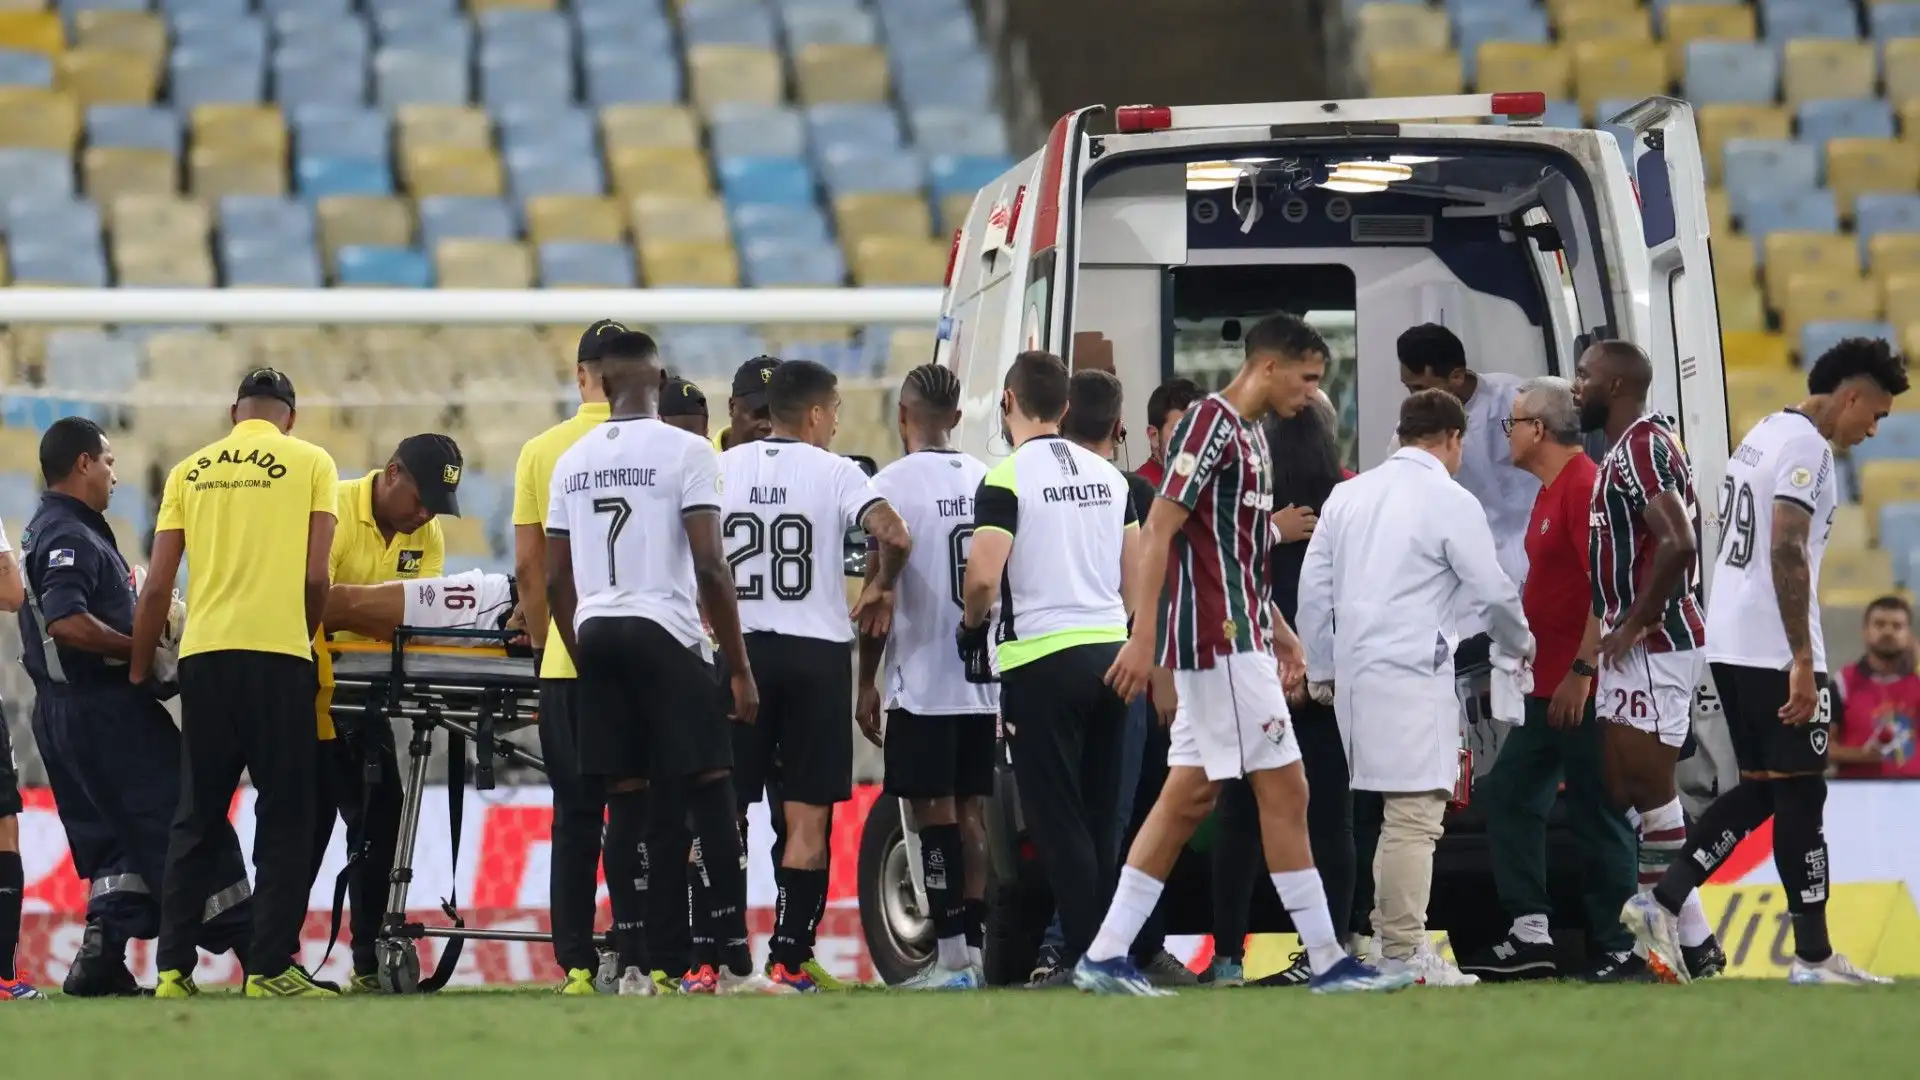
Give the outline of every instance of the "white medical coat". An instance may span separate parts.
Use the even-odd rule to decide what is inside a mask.
[[[1455,691],[1453,656],[1464,626],[1487,626],[1496,644],[1511,654],[1532,657],[1533,646],[1516,585],[1500,567],[1491,530],[1473,495],[1456,482],[1435,456],[1416,448],[1402,448],[1380,466],[1335,487],[1322,512],[1308,547],[1300,579],[1299,630],[1307,655],[1309,680],[1335,684],[1335,708],[1347,750],[1353,788],[1381,792],[1451,791],[1458,776],[1461,713]]]

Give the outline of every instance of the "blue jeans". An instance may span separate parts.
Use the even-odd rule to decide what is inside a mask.
[[[1123,844],[1133,812],[1149,727],[1154,721],[1152,710],[1144,693],[1129,706],[1123,746],[1119,782],[1119,796],[1116,806],[1114,825],[1115,845],[1123,860],[1126,853]],[[1065,944],[1057,910],[1044,933],[1042,946],[1058,950]]]

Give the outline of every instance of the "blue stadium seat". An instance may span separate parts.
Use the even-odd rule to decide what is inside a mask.
[[[1863,257],[1867,254],[1869,243],[1873,236],[1883,232],[1920,232],[1920,194],[1869,193],[1858,196],[1855,208],[1855,230],[1858,236]]]
[[[611,288],[631,288],[637,285],[636,268],[632,250],[623,243],[551,242],[540,245],[537,254],[540,284],[545,287],[580,286]]]
[[[47,197],[15,194],[7,198],[5,210],[5,229],[13,249],[16,271],[18,251],[24,247],[97,247],[102,231],[102,219],[97,207],[89,200],[67,196]]]
[[[182,15],[174,21],[175,55],[184,50],[213,54],[233,54],[250,57],[264,63],[268,50],[268,36],[265,22],[252,15],[231,16],[195,13]]]
[[[1005,157],[983,156],[940,155],[931,159],[929,163],[934,197],[938,199],[954,194],[973,194],[1012,167],[1013,162]]]
[[[275,15],[272,22],[274,33],[282,48],[298,48],[302,50],[353,58],[363,63],[371,50],[371,37],[367,23],[355,14],[300,8],[283,11]]]
[[[597,143],[597,129],[594,117],[584,109],[572,106],[556,107],[545,105],[512,104],[494,113],[502,147],[506,151],[538,148],[549,155],[594,156]]]
[[[873,16],[862,9],[840,6],[809,4],[805,6],[790,6],[782,10],[781,17],[789,47],[796,50],[807,44],[873,44],[878,42],[878,30]]]
[[[800,114],[790,106],[770,106],[733,103],[717,106],[711,111],[709,133],[712,153],[716,158],[762,156],[767,157],[801,157],[807,153],[807,134]]]
[[[1902,583],[1911,583],[1913,570],[1909,563],[1915,553],[1920,551],[1920,502],[1900,502],[1883,505],[1879,511],[1879,530],[1880,546],[1889,552],[1892,557],[1897,575],[1905,575]],[[1857,452],[1873,446],[1884,435],[1888,422],[1882,421],[1881,425],[1882,436],[1870,439],[1856,448],[1856,460],[1860,460]]]
[[[19,148],[0,149],[0,192],[9,197],[26,197],[34,199],[66,198],[74,193],[74,172],[72,160],[64,152]]]
[[[299,247],[253,245],[236,252],[225,252],[222,261],[224,283],[231,287],[322,288],[325,283],[318,252],[310,245]]]
[[[1478,47],[1485,42],[1498,41],[1546,43],[1552,40],[1546,12],[1542,9],[1489,9],[1477,8],[1456,16],[1454,22],[1456,46],[1462,62],[1463,73],[1470,83],[1475,76]]]
[[[767,346],[763,339],[744,326],[664,326],[660,328],[659,340],[663,355],[684,375],[694,378],[725,378],[730,376],[744,357],[766,354]]]
[[[296,160],[294,172],[296,189],[301,196],[312,199],[330,196],[359,195],[392,195],[394,190],[392,173],[387,161],[302,155]]]
[[[273,58],[273,97],[285,107],[313,104],[342,105],[360,105],[367,99],[369,84],[368,71],[362,59],[341,54],[307,51],[303,46],[280,50]]]
[[[1776,100],[1780,79],[1780,57],[1774,49],[1758,42],[1710,41],[1693,41],[1687,45],[1685,70],[1682,80],[1684,97],[1696,103],[1748,103],[1771,104]]]
[[[1583,110],[1577,101],[1550,100],[1541,119],[1543,126],[1576,129],[1585,127]]]
[[[574,71],[566,53],[544,54],[506,49],[487,50],[484,46],[479,65],[481,100],[491,109],[496,111],[515,105],[560,107],[572,103],[576,98]]]
[[[377,103],[388,109],[403,104],[468,104],[472,95],[471,72],[467,57],[415,51],[410,49],[382,48],[374,57]]]
[[[984,114],[968,109],[939,106],[931,106],[911,110],[908,114],[913,142],[924,149],[939,148],[946,152],[966,154],[1007,154],[1011,145],[1004,121],[997,113]]]
[[[805,161],[795,158],[761,157],[722,158],[718,163],[718,171],[723,195],[729,203],[781,203],[797,205],[813,205],[815,201],[815,180]]]
[[[992,102],[994,83],[992,66],[985,56],[977,53],[954,53],[944,50],[904,51],[896,43],[892,56],[894,75],[902,103],[911,108],[934,105],[948,105],[985,111]]]
[[[626,47],[643,47],[649,51],[674,50],[675,31],[672,21],[656,8],[629,11],[612,7],[586,6],[574,4],[571,11],[577,25],[579,39],[586,44],[611,43]]]
[[[421,240],[424,248],[431,251],[443,240],[456,238],[467,239],[506,240],[516,239],[519,232],[516,215],[503,200],[489,196],[428,196],[420,201],[418,209]]]
[[[1810,4],[1771,4],[1764,7],[1763,28],[1766,39],[1777,46],[1796,38],[1834,38],[1853,39],[1860,35],[1852,4],[1824,3]]]
[[[906,5],[884,4],[878,9],[884,36],[897,47],[903,42],[925,42],[943,49],[973,47],[978,45],[978,38],[971,11],[960,3]]]
[[[1802,102],[1798,110],[1798,138],[1822,148],[1831,139],[1844,137],[1895,138],[1894,116],[1890,105],[1883,99],[1826,99]]]
[[[198,105],[214,103],[252,104],[264,100],[266,77],[264,57],[247,55],[240,52],[212,52],[181,46],[173,51],[170,61],[170,99],[177,111],[188,112]]]
[[[758,239],[788,239],[823,244],[831,240],[831,231],[827,219],[816,203],[767,204],[750,203],[729,207],[730,223],[739,243],[746,244]]]
[[[1752,139],[1730,139],[1724,147],[1724,187],[1737,214],[1754,198],[1778,191],[1800,191],[1818,188],[1821,169],[1821,149],[1811,144],[1789,140]]]
[[[54,80],[53,64],[50,58],[41,53],[10,49],[0,49],[0,85],[51,88]]]
[[[50,332],[46,340],[45,375],[49,389],[72,391],[123,391],[139,378],[140,360],[137,344],[97,330],[58,329]]]
[[[558,11],[497,7],[480,12],[477,20],[480,28],[482,48],[507,47],[549,55],[565,56],[574,50],[573,28],[565,16]]]
[[[276,17],[284,15],[309,16],[316,18],[345,19],[352,17],[350,0],[259,0],[260,9],[267,15]]]
[[[1760,244],[1768,233],[1782,230],[1839,232],[1839,217],[1832,193],[1823,189],[1792,192],[1774,189],[1754,198],[1744,209],[1736,207],[1735,212],[1742,219],[1743,231]]]
[[[181,149],[182,136],[179,119],[171,110],[163,106],[97,105],[87,109],[86,122],[87,141],[91,146],[164,150],[178,157]]]
[[[660,52],[638,54],[615,48],[590,46],[583,62],[586,99],[595,107],[626,103],[667,103],[680,101],[684,95],[681,63],[669,44],[659,46]]]
[[[331,156],[386,161],[390,156],[391,137],[389,116],[380,110],[358,106],[304,105],[290,109],[295,152],[304,156]]]
[[[382,47],[439,55],[466,58],[472,54],[474,36],[471,23],[462,18],[441,16],[434,14],[407,14],[383,18],[378,25],[378,37]]]
[[[433,284],[432,262],[420,251],[408,248],[366,245],[347,245],[337,252],[336,279],[340,285],[349,285],[412,288],[430,288]]]
[[[605,178],[599,157],[591,155],[583,157],[554,157],[545,147],[518,148],[509,152],[506,159],[508,188],[520,199],[543,195],[600,195],[606,190]]]
[[[742,268],[746,286],[755,287],[838,287],[845,284],[847,275],[845,263],[837,246],[824,245],[812,240],[762,238],[749,241],[743,247]]]
[[[926,186],[925,170],[918,155],[908,150],[865,151],[858,149],[840,148],[826,153],[822,165],[823,180],[830,196],[870,192],[893,192],[920,193]]]
[[[1884,2],[1867,5],[1871,37],[1882,42],[1895,38],[1920,36],[1920,3],[1908,2],[1895,3]]]
[[[105,288],[108,283],[107,264],[97,236],[91,245],[55,244],[51,245],[25,241],[15,238],[8,248],[14,282],[78,287]]]
[[[223,243],[246,241],[269,241],[286,243],[311,242],[316,234],[314,212],[308,204],[297,200],[273,196],[233,195],[221,199],[218,206],[218,222]]]
[[[1898,342],[1897,332],[1890,324],[1882,322],[1817,321],[1808,323],[1802,330],[1799,344],[1804,364],[1809,364],[1842,340],[1853,337],[1866,337]]]
[[[1876,460],[1920,459],[1920,413],[1893,413],[1879,421],[1876,435],[1853,448],[1850,455],[1856,465]],[[1915,525],[1920,527],[1920,518],[1915,518]]]
[[[430,15],[451,16],[456,15],[460,8],[459,0],[363,0],[363,8],[377,20],[385,17]]]
[[[1508,13],[1531,10],[1533,6],[1533,0],[1446,0],[1445,8],[1457,23],[1461,18],[1483,17],[1489,13],[1503,12]]]
[[[750,45],[777,48],[778,40],[771,11],[758,5],[743,5],[732,0],[689,0],[679,10],[681,30],[688,45],[707,44],[727,44]]]
[[[817,158],[837,147],[856,148],[872,151],[895,148],[902,145],[902,134],[899,114],[888,104],[823,104],[808,108],[805,119],[809,140]]]
[[[181,21],[230,19],[244,17],[250,13],[251,5],[250,0],[159,0],[158,6],[175,24]]]

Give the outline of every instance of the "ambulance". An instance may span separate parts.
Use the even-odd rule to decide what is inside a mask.
[[[1115,373],[1125,385],[1128,433],[1145,433],[1148,392],[1176,373],[1218,386],[1238,364],[1243,329],[1280,310],[1305,316],[1331,343],[1327,386],[1340,410],[1352,468],[1368,469],[1386,458],[1403,390],[1394,342],[1411,325],[1440,322],[1461,337],[1472,369],[1571,377],[1576,358],[1593,340],[1625,338],[1654,359],[1653,409],[1677,417],[1702,502],[1701,551],[1717,549],[1716,506],[1728,450],[1726,398],[1710,250],[1705,165],[1691,106],[1674,98],[1647,98],[1594,131],[1543,126],[1545,93],[1499,92],[1429,97],[1193,106],[1131,105],[1114,110],[1110,133],[1094,133],[1104,107],[1081,108],[1058,119],[1044,146],[981,190],[954,239],[935,349],[963,383],[960,447],[990,463],[1011,452],[1000,432],[997,403],[1013,356],[1036,348]],[[931,946],[920,910],[911,824],[885,799],[870,820],[861,886],[869,946],[882,973],[917,964]],[[996,942],[1015,953],[988,975],[996,983],[1020,975],[1037,937],[1031,881],[1016,798],[996,802]],[[1502,920],[1485,871],[1484,846],[1465,834],[1444,844],[1431,921],[1437,929],[1470,917]],[[1183,902],[1177,879],[1167,891],[1177,932],[1205,933],[1205,897]],[[1574,856],[1557,837],[1552,859],[1558,891]],[[1141,438],[1119,465],[1137,468],[1147,453]],[[1717,708],[1706,689],[1695,710]],[[1477,772],[1498,747],[1485,744]],[[1456,884],[1449,861],[1465,861]]]

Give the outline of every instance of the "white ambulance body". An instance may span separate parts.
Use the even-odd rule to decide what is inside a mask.
[[[1708,236],[1705,169],[1690,106],[1669,98],[1649,98],[1614,121],[1634,133],[1632,174],[1612,133],[1538,126],[1545,95],[1531,93],[1186,107],[1130,106],[1117,110],[1115,135],[1088,135],[1097,106],[1061,117],[1043,148],[982,189],[954,243],[936,355],[963,380],[962,447],[990,462],[1009,451],[999,432],[997,401],[1006,369],[1020,350],[1045,348],[1076,366],[1108,366],[1124,380],[1131,464],[1145,460],[1145,404],[1149,391],[1197,355],[1223,364],[1237,349],[1237,331],[1280,309],[1335,323],[1333,385],[1361,469],[1385,457],[1403,390],[1394,342],[1413,324],[1439,322],[1458,333],[1475,370],[1571,376],[1577,355],[1590,340],[1621,337],[1641,345],[1654,360],[1653,407],[1678,417],[1702,504],[1702,551],[1717,549],[1715,518],[1728,447],[1725,389]]]

